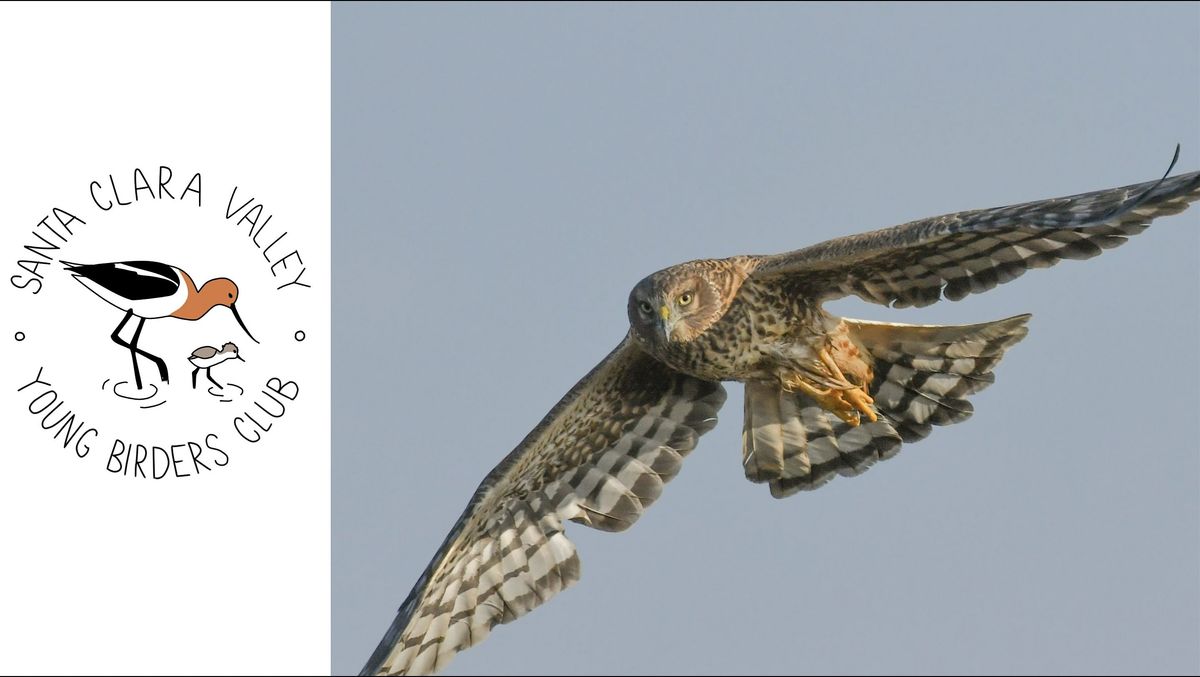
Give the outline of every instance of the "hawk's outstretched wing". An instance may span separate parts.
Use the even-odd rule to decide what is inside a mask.
[[[572,520],[611,532],[628,528],[661,493],[663,484],[677,474],[682,458],[695,447],[698,437],[712,428],[726,395],[722,385],[677,373],[642,352],[628,337],[572,389],[541,422],[481,483],[466,509],[399,610],[395,620],[361,674],[426,674],[444,667],[454,654],[483,640],[494,625],[515,619],[579,579],[579,567],[575,548],[563,533],[563,521]]]
[[[1124,187],[997,208],[962,212],[924,219],[885,229],[839,238],[788,253],[761,257],[752,275],[757,278],[782,277],[816,299],[828,300],[852,294],[872,302],[900,307],[929,305],[944,297],[954,301],[1016,278],[1031,268],[1048,267],[1063,259],[1085,259],[1125,242],[1127,238],[1144,230],[1154,218],[1180,212],[1200,197],[1200,171],[1170,178]]]

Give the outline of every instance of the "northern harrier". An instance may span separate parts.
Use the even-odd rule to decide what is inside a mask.
[[[930,433],[932,426],[960,422],[973,412],[967,397],[993,383],[992,371],[1006,350],[1026,336],[1028,315],[968,326],[905,325],[839,318],[822,310],[822,302],[850,295],[894,307],[925,306],[944,298],[958,300],[1064,259],[1088,259],[1144,230],[1155,217],[1178,213],[1200,197],[1200,171],[1172,178],[1073,196],[941,216],[830,241],[788,253],[686,262],[650,275],[635,286],[628,299],[629,332],[623,341],[567,393],[532,432],[487,475],[404,603],[361,674],[423,674],[442,669],[456,653],[483,640],[496,624],[511,622],[579,579],[577,552],[563,532],[567,520],[608,531],[624,531],[656,500],[700,436],[712,428],[726,396],[721,380],[746,383],[742,455],[747,479],[767,484],[775,498],[820,487],[836,475],[856,475]]]

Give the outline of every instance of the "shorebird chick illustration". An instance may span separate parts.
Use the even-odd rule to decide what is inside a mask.
[[[178,267],[151,261],[133,261],[93,264],[80,264],[63,261],[63,265],[83,285],[103,300],[126,312],[125,317],[111,335],[113,341],[131,351],[136,385],[140,391],[142,384],[137,359],[139,355],[151,360],[158,368],[161,380],[165,383],[169,381],[166,365],[162,359],[138,348],[138,341],[145,320],[166,317],[197,321],[216,306],[229,307],[240,327],[257,343],[246,327],[235,306],[239,291],[233,281],[226,278],[215,278],[198,287],[187,273]],[[131,318],[137,316],[138,323],[130,343],[121,338],[120,333]]]
[[[196,367],[192,374],[193,389],[197,387],[197,377],[200,370],[204,369],[209,380],[219,388],[225,388],[211,376],[211,368],[226,361],[233,359],[245,361],[238,353],[238,348],[234,343],[230,342],[223,345],[220,350],[210,346],[203,346],[195,350],[187,360]]]

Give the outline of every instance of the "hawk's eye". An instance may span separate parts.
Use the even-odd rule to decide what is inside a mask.
[[[685,306],[691,303],[693,299],[693,294],[690,292],[688,292],[683,294],[678,297],[678,302],[680,306]]]
[[[651,304],[646,301],[641,301],[638,305],[640,311],[645,314],[649,315],[653,312],[653,308]]]

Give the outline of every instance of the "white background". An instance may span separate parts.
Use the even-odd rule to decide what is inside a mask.
[[[18,673],[327,674],[329,658],[329,5],[73,5],[0,6],[0,149],[0,257],[3,311],[0,323],[0,425],[0,671]],[[218,308],[199,321],[151,320],[144,329],[141,346],[169,359],[172,393],[166,406],[139,412],[99,390],[97,373],[129,378],[129,358],[107,338],[122,314],[47,265],[45,288],[37,297],[8,285],[36,223],[56,205],[88,220],[63,248],[62,259],[90,262],[148,259],[179,265],[201,282],[225,275],[239,283],[239,311],[262,345],[249,342],[226,309]],[[80,459],[54,442],[28,411],[29,391],[17,393],[41,365],[66,404],[101,429],[101,439],[122,438],[161,445],[201,439],[206,431],[221,431],[231,463],[198,477],[140,480],[105,472],[106,444]],[[268,241],[286,229],[285,251],[300,249],[312,289],[279,291],[261,252],[222,214],[232,186],[239,185],[237,205],[253,194],[273,216]],[[90,203],[87,183],[112,175],[128,200],[135,166],[153,181],[159,165],[171,166],[176,198],[196,170],[203,175],[203,206],[188,201],[143,201],[103,213]],[[240,381],[248,390],[246,401],[223,406],[189,390],[190,368],[180,358],[196,346],[236,340],[248,361],[213,371],[219,381]],[[299,382],[300,396],[257,445],[234,441],[229,421],[270,376]],[[143,380],[157,382],[154,366],[143,361]],[[297,329],[307,334],[303,344],[291,338]]]

